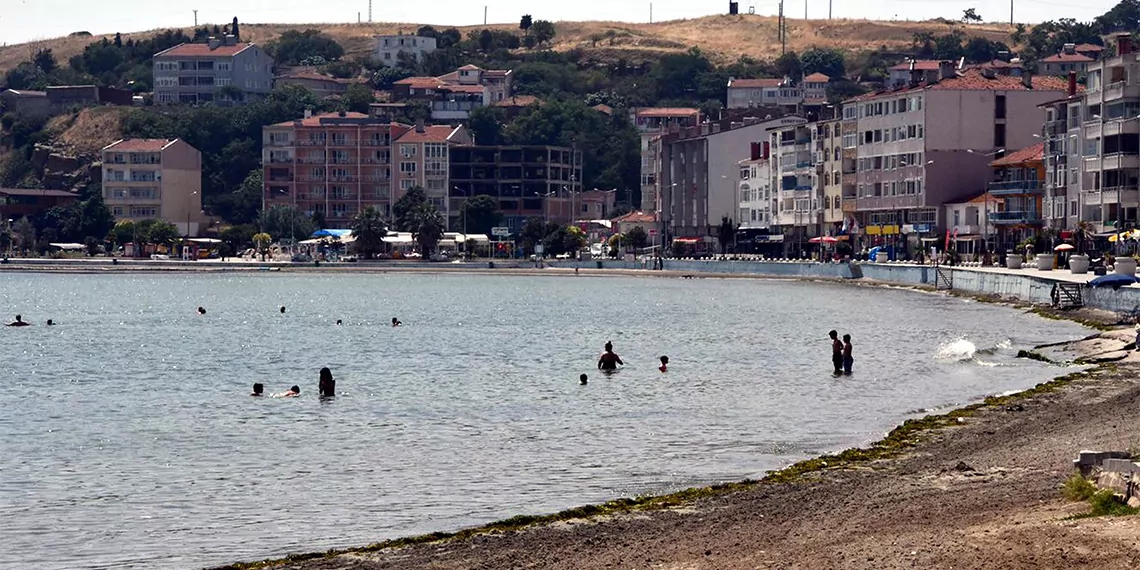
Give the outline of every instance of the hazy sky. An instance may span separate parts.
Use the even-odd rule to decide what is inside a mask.
[[[368,0],[101,0],[0,0],[0,43],[10,44],[65,35],[82,29],[97,34],[193,25],[193,8],[198,10],[199,23],[224,23],[236,16],[245,23],[355,22],[359,11],[367,21]],[[612,20],[642,22],[649,21],[649,0],[583,0],[567,2],[540,2],[533,0],[373,0],[373,21],[404,22],[455,25],[482,24],[484,4],[488,6],[490,22],[516,22],[521,14],[530,12],[536,19],[559,20]],[[985,20],[1008,20],[1010,3],[1006,0],[831,0],[833,17],[888,19],[958,18],[966,7],[974,7]],[[1026,23],[1066,17],[1087,21],[1116,5],[1116,0],[1019,0],[1015,5],[1015,20]],[[653,21],[694,17],[727,12],[728,0],[653,0]],[[753,5],[757,14],[776,14],[778,1],[740,0],[741,13]],[[809,18],[827,18],[828,0],[807,0]],[[789,17],[803,18],[805,0],[786,0],[785,9]]]

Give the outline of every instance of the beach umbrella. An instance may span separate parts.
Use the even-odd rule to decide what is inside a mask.
[[[1094,287],[1119,287],[1129,285],[1138,282],[1137,278],[1131,275],[1114,273],[1094,278],[1088,282],[1089,286]]]
[[[815,243],[834,244],[839,240],[837,238],[830,236],[822,236],[820,237],[816,237],[809,239],[809,243]]]
[[[1054,248],[1054,251],[1062,252],[1065,251],[1070,251],[1076,249],[1073,245],[1066,243],[1062,243]]]

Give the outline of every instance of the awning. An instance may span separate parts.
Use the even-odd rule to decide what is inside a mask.
[[[696,244],[700,242],[700,238],[675,238],[673,243],[690,244]]]
[[[310,237],[331,237],[344,238],[352,234],[351,230],[347,229],[322,229],[313,233]]]
[[[974,241],[983,240],[984,238],[983,236],[975,234],[965,234],[959,235],[956,238],[952,237],[952,242],[953,240],[962,241]]]
[[[414,242],[411,235],[398,235],[394,236],[389,236],[382,238],[382,242],[393,244],[410,244]]]
[[[75,243],[51,243],[48,245],[67,251],[81,251],[86,249],[86,245]]]
[[[223,242],[218,239],[208,238],[191,238],[186,241],[202,244],[219,244]]]

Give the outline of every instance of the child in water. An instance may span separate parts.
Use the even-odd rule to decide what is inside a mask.
[[[849,375],[852,373],[852,367],[853,363],[851,337],[848,333],[843,336],[843,347],[842,351],[843,365],[843,375]]]
[[[667,368],[669,361],[669,357],[664,355],[660,357],[661,367],[660,365],[659,369],[661,373],[667,372]]]
[[[251,396],[256,397],[262,397],[264,388],[262,383],[254,383],[253,386]]]
[[[300,386],[294,385],[287,391],[283,393],[276,396],[282,398],[290,398],[299,396],[300,392]]]

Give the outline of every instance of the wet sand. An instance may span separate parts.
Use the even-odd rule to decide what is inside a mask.
[[[1140,517],[1066,518],[1088,511],[1088,504],[1065,502],[1058,487],[1072,472],[1072,461],[1081,449],[1130,449],[1140,444],[1140,425],[1135,415],[1140,406],[1140,353],[1131,352],[1132,329],[1120,329],[1076,343],[1040,349],[1041,355],[1062,361],[1087,356],[1112,361],[1053,388],[990,403],[948,423],[954,425],[922,433],[923,441],[894,458],[852,462],[806,473],[791,482],[763,482],[739,491],[694,500],[668,509],[634,511],[588,519],[577,519],[395,548],[317,555],[308,560],[280,561],[268,566],[298,570],[477,569],[800,569],[1004,568],[1009,569],[1070,568],[1124,569],[1140,567]]]

